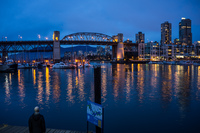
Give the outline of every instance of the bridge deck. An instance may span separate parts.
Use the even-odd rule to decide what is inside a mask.
[[[0,126],[0,133],[29,133],[29,131],[28,127],[22,126],[17,126],[3,125],[4,126]],[[47,128],[46,131],[46,133],[83,133],[85,132],[74,131],[68,130],[54,129]]]

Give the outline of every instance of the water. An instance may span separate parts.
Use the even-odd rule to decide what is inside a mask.
[[[121,133],[123,132],[130,133],[128,132],[143,133],[151,132],[158,133],[175,133],[179,132],[186,133],[193,133],[200,132],[199,124],[200,118],[200,66],[169,65],[147,64],[132,64],[128,65],[122,64],[113,65],[106,63],[101,64],[101,73],[102,80],[101,84],[102,90],[102,104],[105,109],[105,132]],[[94,68],[89,68],[74,70],[54,70],[50,68],[46,68],[41,70],[35,69],[29,69],[20,70],[16,73],[0,73],[0,124],[5,124],[23,126],[28,126],[28,120],[33,111],[33,109],[37,104],[40,108],[40,112],[44,115],[46,122],[46,126],[49,128],[54,128],[71,130],[86,131],[86,110],[87,100],[94,101]],[[90,131],[94,129],[93,125],[89,124]]]

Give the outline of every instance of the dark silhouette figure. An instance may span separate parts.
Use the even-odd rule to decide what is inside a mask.
[[[45,121],[43,115],[42,116],[39,112],[39,108],[37,105],[34,109],[35,113],[32,114],[29,119],[29,132],[32,133],[44,133],[46,132]]]

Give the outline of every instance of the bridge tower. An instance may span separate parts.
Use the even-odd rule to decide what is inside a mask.
[[[60,32],[58,31],[54,31],[53,36],[53,59],[55,63],[59,62],[60,60]]]
[[[118,33],[117,37],[118,35],[118,39],[117,52],[117,59],[121,60],[124,59],[124,49],[123,38],[123,34],[122,33]]]

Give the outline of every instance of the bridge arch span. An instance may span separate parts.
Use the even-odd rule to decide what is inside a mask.
[[[79,33],[75,33],[67,35],[61,40],[66,41],[102,41],[111,42],[115,42],[114,38],[108,35],[100,33],[86,32],[77,32]]]

